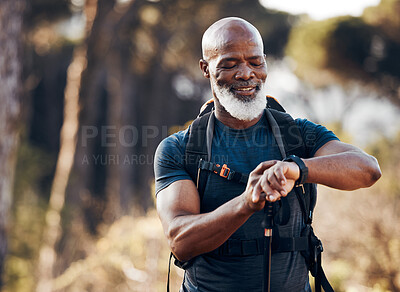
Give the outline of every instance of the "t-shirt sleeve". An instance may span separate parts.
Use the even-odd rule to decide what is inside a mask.
[[[174,134],[166,138],[161,142],[157,148],[155,155],[154,163],[155,185],[155,192],[157,196],[158,192],[167,187],[174,182],[180,180],[191,179],[191,178],[184,168],[184,157],[186,144],[188,136],[186,130]]]
[[[302,135],[308,156],[309,157],[313,157],[318,150],[319,149],[328,142],[334,140],[339,140],[337,136],[333,132],[329,130],[325,127],[321,125],[316,124],[306,119],[296,119],[296,122],[300,129],[301,135]]]

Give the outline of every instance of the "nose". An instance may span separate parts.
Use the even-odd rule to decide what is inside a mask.
[[[246,64],[241,64],[243,65],[239,66],[238,70],[235,75],[235,79],[238,80],[247,80],[251,79],[255,77],[255,73],[254,73],[253,69]]]

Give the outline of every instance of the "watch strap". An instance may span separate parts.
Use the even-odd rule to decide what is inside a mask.
[[[283,160],[284,161],[289,162],[293,162],[297,164],[299,168],[300,172],[300,174],[299,179],[295,182],[295,186],[297,187],[303,185],[306,181],[308,177],[308,169],[302,159],[295,155],[290,155]]]

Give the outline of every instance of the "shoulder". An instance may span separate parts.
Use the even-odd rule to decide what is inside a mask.
[[[180,154],[178,153],[184,154],[186,147],[186,146],[188,139],[188,129],[185,129],[185,130],[175,133],[163,139],[158,146],[156,152],[156,158],[158,157],[162,157],[169,156],[169,154]]]
[[[296,119],[295,121],[299,129],[309,156],[309,157],[313,157],[318,150],[320,148],[328,142],[334,140],[339,140],[337,136],[333,132],[329,130],[324,126],[319,124],[314,123],[306,119]]]
[[[162,140],[162,141],[157,148],[155,155],[154,164],[155,186],[156,194],[161,190],[167,187],[174,182],[178,180],[186,179],[190,179],[190,177],[185,170],[184,164],[185,156],[185,152],[187,140],[187,128],[186,130],[175,133]]]
[[[329,132],[333,134],[333,132],[328,130],[325,126],[318,124],[315,123],[306,119],[300,118],[296,118],[295,121],[301,132],[305,133],[309,132],[320,133],[326,134],[325,133]]]

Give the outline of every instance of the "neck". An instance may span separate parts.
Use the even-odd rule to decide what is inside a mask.
[[[218,101],[215,97],[214,99],[215,107],[215,114],[216,118],[226,126],[227,126],[234,129],[245,129],[250,127],[254,125],[261,119],[263,112],[261,112],[259,116],[253,120],[247,121],[240,120],[233,117],[226,111]]]

